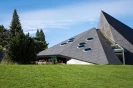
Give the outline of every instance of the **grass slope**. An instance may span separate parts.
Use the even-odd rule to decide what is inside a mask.
[[[84,65],[0,65],[0,88],[133,88],[133,66],[107,65]]]

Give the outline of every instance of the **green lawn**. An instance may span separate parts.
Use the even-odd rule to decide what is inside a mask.
[[[111,65],[0,65],[0,88],[133,88],[133,66],[112,65]]]

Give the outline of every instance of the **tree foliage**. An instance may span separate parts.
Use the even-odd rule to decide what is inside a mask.
[[[0,32],[4,32],[5,30],[4,26],[2,25],[0,25]]]
[[[38,28],[37,30],[36,35],[36,40],[38,40],[39,42],[40,37],[40,33]]]
[[[36,37],[34,38],[36,50],[36,53],[40,53],[39,52],[48,48],[48,44],[45,40],[45,36],[43,31],[44,30],[40,29],[40,32],[37,28]]]
[[[5,37],[4,34],[5,29],[3,25],[0,25],[0,45],[4,46],[3,45],[3,41]]]
[[[0,25],[0,44],[2,47],[6,47],[7,44],[10,39],[9,40],[10,35],[9,37],[9,32],[6,28],[5,29],[3,25]]]
[[[45,36],[43,30],[41,28],[40,33],[40,41],[45,41]]]
[[[22,30],[21,24],[19,18],[18,14],[17,13],[16,8],[13,13],[12,19],[10,27],[11,36],[15,36],[17,33],[18,32],[21,30]]]
[[[48,43],[46,43],[45,36],[43,31],[41,28],[40,30],[38,29],[36,33],[36,37],[34,38],[30,37],[29,34],[29,33],[25,35],[21,26],[21,25],[18,14],[17,15],[17,10],[15,9],[13,13],[12,19],[10,27],[10,29],[8,30],[2,25],[0,25],[0,49],[3,49],[4,46],[4,59],[2,60],[6,61],[13,62],[21,64],[27,64],[31,63],[31,62],[36,60],[36,54],[41,51],[47,49],[48,45]]]
[[[9,50],[8,54],[10,59],[15,62],[22,64],[28,64],[32,62],[30,61],[34,61],[36,58],[35,48],[34,45],[35,47],[34,41],[30,36],[29,38],[29,34],[25,35],[22,31],[18,33],[17,32],[16,36],[13,37],[10,42],[9,46]]]
[[[8,59],[8,61],[11,61],[22,64],[28,64],[32,62],[30,61],[34,61],[36,58],[35,44],[34,39],[29,36],[29,33],[25,35],[23,32],[19,18],[19,17],[16,10],[14,10],[13,16],[10,28],[10,40],[5,51],[4,58],[4,59]]]

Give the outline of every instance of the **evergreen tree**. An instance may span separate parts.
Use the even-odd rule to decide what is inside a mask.
[[[37,28],[36,37],[34,38],[36,50],[36,53],[40,53],[39,52],[48,48],[48,44],[45,40],[45,36],[43,30],[41,28],[40,32]]]
[[[0,25],[0,44],[1,46],[4,39],[4,26],[2,25]]]
[[[7,61],[11,61],[16,62],[22,64],[27,64],[32,62],[30,61],[34,61],[36,57],[35,45],[34,40],[34,39],[29,36],[29,32],[27,35],[24,34],[22,29],[21,26],[18,15],[17,16],[17,12],[18,11],[14,10],[12,21],[10,28],[11,36],[10,40],[7,47],[5,51],[4,58],[4,60],[7,59]]]
[[[19,18],[18,14],[17,13],[16,8],[13,13],[12,21],[10,27],[11,36],[15,36],[17,32],[20,32],[18,31],[22,30],[21,24]]]
[[[40,33],[38,28],[36,34],[36,39],[39,40],[40,40]]]
[[[5,29],[3,25],[0,25],[0,33],[5,31]]]
[[[36,54],[35,49],[34,45],[35,47],[34,41],[30,36],[29,38],[29,34],[25,35],[24,35],[23,31],[20,31],[20,32],[16,34],[17,35],[13,37],[10,42],[9,47],[8,57],[9,57],[11,61],[16,62],[20,64],[28,64],[32,62],[30,61],[34,61],[36,58]]]
[[[45,36],[42,29],[40,31],[40,41],[45,41]]]
[[[0,25],[0,45],[2,45],[2,47],[5,47],[7,44],[9,40],[9,31],[6,29],[5,29],[3,25]]]

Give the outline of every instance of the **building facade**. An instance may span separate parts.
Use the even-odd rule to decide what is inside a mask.
[[[133,64],[133,36],[132,38],[133,33],[133,29],[127,26],[111,16],[106,13],[102,11],[100,17],[98,26],[97,30],[96,28],[92,28],[82,33],[72,37],[52,47],[38,53],[38,60],[50,61],[49,60],[51,56],[56,56],[57,58],[57,63],[74,64]]]

